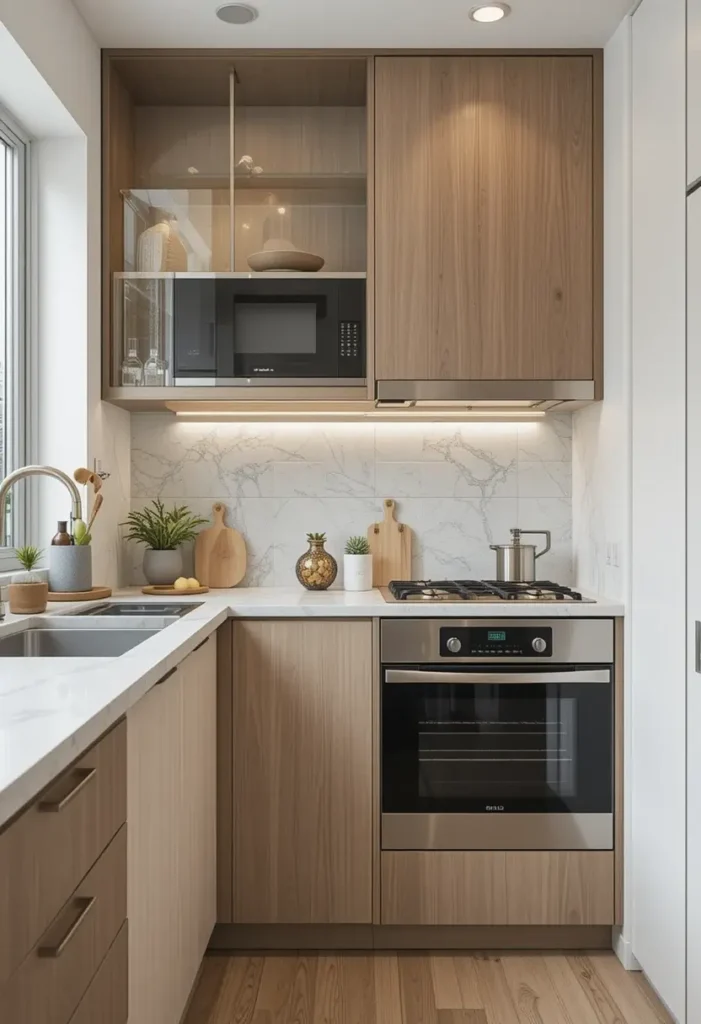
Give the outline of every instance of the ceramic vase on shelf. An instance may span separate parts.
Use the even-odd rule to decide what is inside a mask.
[[[187,272],[187,252],[178,232],[176,218],[166,211],[156,211],[157,222],[142,232],[137,242],[137,271],[142,272]]]
[[[154,585],[167,586],[173,584],[183,573],[183,561],[181,549],[169,550],[157,550],[150,548],[145,549],[143,564],[143,572],[149,584]]]
[[[327,590],[336,579],[338,568],[335,558],[326,551],[324,547],[326,540],[325,534],[311,534],[306,535],[309,545],[308,550],[298,559],[295,567],[298,581],[308,590]]]

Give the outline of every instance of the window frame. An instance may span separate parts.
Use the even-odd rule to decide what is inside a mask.
[[[0,104],[0,139],[13,152],[12,183],[6,210],[12,230],[7,242],[6,260],[9,268],[6,297],[7,322],[10,326],[9,337],[15,341],[8,346],[4,375],[5,396],[12,415],[4,424],[4,438],[6,473],[27,464],[30,447],[29,396],[28,392],[30,360],[29,301],[30,273],[30,138]],[[13,548],[0,548],[0,573],[20,568],[13,549],[28,541],[28,497],[23,486],[13,490],[12,518]]]

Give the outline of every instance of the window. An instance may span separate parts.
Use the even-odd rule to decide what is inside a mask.
[[[25,366],[27,347],[26,313],[27,241],[27,186],[28,142],[19,129],[0,111],[0,479],[25,462],[26,431]],[[9,549],[22,542],[25,534],[22,495],[16,491],[10,494],[6,511],[8,547],[0,549],[0,570],[12,567],[15,558]]]

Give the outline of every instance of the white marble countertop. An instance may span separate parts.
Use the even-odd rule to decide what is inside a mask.
[[[529,604],[421,604],[387,603],[379,591],[355,594],[338,591],[312,593],[296,588],[237,588],[197,597],[183,596],[182,601],[202,602],[196,609],[119,658],[0,658],[0,827],[5,823],[132,707],[164,674],[179,663],[204,639],[214,632],[228,617],[443,617],[615,617],[625,614],[622,604],[601,599],[594,604],[535,603]],[[51,605],[48,615],[28,617],[8,615],[0,625],[0,638],[16,631],[30,619],[32,625],[47,625],[47,617],[62,616],[91,605]],[[146,601],[139,589],[119,591],[117,599]],[[101,626],[100,618],[82,619],[91,629]],[[145,617],[140,624],[148,628],[154,621]]]

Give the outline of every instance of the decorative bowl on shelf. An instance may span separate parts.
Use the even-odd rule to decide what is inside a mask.
[[[298,249],[288,239],[277,238],[268,240],[261,251],[250,255],[247,259],[248,263],[252,270],[257,272],[274,271],[303,272],[318,272],[324,265],[325,261],[321,256]]]

